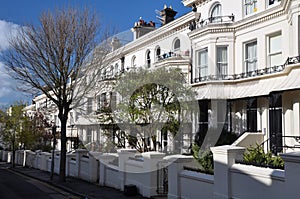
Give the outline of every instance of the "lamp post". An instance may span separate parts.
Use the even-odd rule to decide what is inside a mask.
[[[10,130],[11,134],[13,135],[12,140],[12,149],[13,151],[12,164],[13,169],[15,166],[15,130],[11,129]]]
[[[55,138],[56,130],[56,126],[54,125],[53,124],[52,129],[53,141],[52,154],[51,169],[51,173],[50,180],[53,180],[54,170],[54,154],[56,143],[56,136]]]

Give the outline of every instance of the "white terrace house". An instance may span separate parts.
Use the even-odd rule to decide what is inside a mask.
[[[58,111],[55,104],[50,100],[46,97],[47,96],[43,94],[36,97],[32,100],[32,104],[24,108],[23,111],[27,113],[28,116],[33,116],[35,112],[39,112],[43,114],[46,118],[49,124],[57,126],[56,130],[58,134],[59,134],[60,130],[60,121],[58,117]],[[66,134],[67,138],[67,151],[70,151],[76,148],[76,146],[82,138],[77,132],[77,130],[75,124],[76,117],[75,113],[72,109],[69,114],[67,125],[67,130]],[[57,141],[56,149],[60,150],[60,142],[59,135],[55,136],[58,138]],[[51,129],[48,130],[52,133]]]
[[[300,48],[299,41],[300,33],[299,0],[234,0],[200,0],[182,0],[183,5],[191,8],[190,12],[174,20],[176,9],[166,7],[161,11],[163,24],[160,28],[152,22],[138,21],[132,29],[134,40],[126,45],[115,49],[108,57],[113,60],[102,73],[100,80],[104,83],[114,82],[119,74],[137,67],[143,67],[151,69],[158,67],[179,67],[188,75],[190,84],[197,92],[197,99],[201,113],[194,117],[191,132],[187,132],[185,145],[189,146],[197,132],[212,130],[234,132],[240,135],[246,132],[259,135],[256,141],[264,144],[266,150],[270,150],[274,153],[291,150],[296,150],[300,145],[300,56]],[[105,124],[100,124],[96,121],[91,122],[75,116],[75,122],[79,135],[91,141],[105,142],[102,138],[102,132],[106,130],[118,131],[117,125],[114,129],[107,129]],[[90,118],[95,118],[95,113],[101,116],[101,108],[115,104],[117,96],[107,86],[100,91],[99,95],[87,97],[87,110]],[[170,136],[158,135],[158,142],[163,143],[171,141]]]
[[[224,0],[219,1],[207,0],[183,0],[184,5],[194,7],[194,13],[201,13],[201,18],[196,20],[188,35],[191,42],[193,54],[191,74],[191,84],[197,90],[200,108],[209,114],[201,114],[198,120],[200,129],[208,129],[211,121],[218,124],[223,122],[218,119],[226,110],[224,126],[229,131],[240,134],[246,132],[262,132],[265,148],[275,153],[287,150],[293,150],[299,147],[300,125],[299,118],[300,114],[299,105],[300,100],[299,61],[299,29],[299,1],[287,0],[266,0],[262,1],[252,0],[242,0],[238,1]],[[226,105],[222,104],[220,108],[220,100],[226,100]],[[219,117],[212,117],[215,113]]]

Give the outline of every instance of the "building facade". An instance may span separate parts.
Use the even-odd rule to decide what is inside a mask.
[[[300,144],[300,82],[299,78],[300,66],[299,50],[300,24],[299,10],[300,0],[238,0],[232,5],[232,0],[182,0],[183,5],[191,8],[190,12],[175,19],[176,13],[175,8],[167,7],[161,10],[162,26],[141,19],[135,23],[132,29],[134,40],[124,45],[119,45],[117,37],[112,41],[113,51],[108,55],[109,61],[99,80],[104,84],[109,85],[118,79],[121,74],[138,67],[153,69],[160,67],[174,67],[179,68],[187,75],[190,85],[196,91],[200,114],[194,115],[191,129],[188,133],[191,143],[196,133],[211,132],[213,139],[217,139],[221,132],[232,132],[238,135],[248,132],[259,132],[263,134],[265,150],[270,150],[274,153],[293,150],[297,150]],[[87,96],[85,108],[87,114],[78,114],[74,109],[73,124],[79,137],[85,142],[90,143],[95,142],[99,144],[99,148],[103,147],[101,144],[106,142],[105,131],[114,133],[118,131],[118,127],[99,122],[97,118],[102,114],[104,109],[117,103],[117,96],[113,91],[111,86],[107,86],[92,96]],[[157,136],[161,138],[160,142],[170,142],[169,135],[165,138],[161,135]],[[185,147],[190,146],[186,142]]]

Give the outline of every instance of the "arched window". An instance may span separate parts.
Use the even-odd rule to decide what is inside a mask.
[[[106,79],[107,71],[106,67],[102,72],[102,79]]]
[[[160,60],[161,58],[161,49],[158,45],[158,47],[156,47],[156,60]]]
[[[174,42],[173,48],[174,46],[174,51],[179,51],[180,49],[180,41],[177,37]]]
[[[136,56],[133,56],[131,62],[131,68],[136,68]]]
[[[210,18],[210,22],[213,23],[220,22],[222,21],[221,14],[222,14],[221,11],[221,4],[219,3],[215,3],[217,4],[214,4],[211,10]]]
[[[150,51],[149,49],[146,53],[146,65],[149,69],[151,65],[151,60]]]
[[[114,66],[112,64],[110,68],[110,73],[111,77],[114,76],[114,71],[115,73],[114,69]]]
[[[115,65],[115,75],[118,75],[119,71],[119,66],[117,62]]]

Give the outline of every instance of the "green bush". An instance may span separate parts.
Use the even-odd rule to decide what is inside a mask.
[[[276,168],[283,169],[284,167],[284,162],[281,157],[277,156],[273,156],[271,152],[270,151],[266,153],[265,153],[263,148],[262,146],[257,144],[256,146],[252,146],[248,148],[244,154],[243,159],[245,163],[253,164],[258,166],[262,166]]]
[[[214,172],[214,168],[213,155],[212,153],[209,149],[205,150],[201,150],[199,146],[195,144],[194,144],[192,148],[193,154],[193,156],[197,161],[200,165],[200,170],[204,173],[213,174]]]

